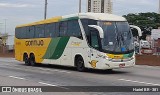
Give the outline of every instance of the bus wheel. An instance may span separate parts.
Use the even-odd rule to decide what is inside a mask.
[[[30,64],[29,59],[27,54],[24,54],[23,60],[24,58],[25,65],[30,66]]]
[[[84,61],[82,57],[80,55],[76,60],[76,66],[77,70],[81,72],[85,71]]]
[[[35,66],[36,65],[35,58],[34,54],[31,54],[30,57],[30,62],[31,66]]]

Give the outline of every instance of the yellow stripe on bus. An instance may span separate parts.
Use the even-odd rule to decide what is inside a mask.
[[[54,22],[59,22],[62,18],[63,17],[60,16],[56,17],[45,20],[40,21],[27,24],[17,26],[16,28],[18,28],[28,26],[38,25],[43,24],[48,24]]]
[[[108,57],[114,59],[123,59],[123,54],[107,54]]]

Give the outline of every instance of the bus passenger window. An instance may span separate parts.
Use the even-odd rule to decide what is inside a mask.
[[[49,29],[50,28],[50,24],[46,24],[48,25],[45,25],[45,38],[51,37]]]
[[[65,21],[63,23],[62,21],[60,25],[60,29],[59,33],[60,31],[60,36],[63,37],[64,36],[68,36],[66,35],[67,31],[67,22]]]
[[[36,25],[36,29],[35,36],[37,38],[41,38],[45,36],[44,33],[45,33],[44,26],[45,25],[38,25],[37,27]]]
[[[70,36],[76,37],[82,39],[82,37],[81,30],[79,25],[78,20],[71,20],[69,21],[68,22],[68,28],[67,35]]]
[[[28,26],[28,31],[27,35],[28,33],[28,38],[34,38],[35,33],[34,35],[35,30],[34,32],[34,26],[30,26],[29,28]]]
[[[26,29],[27,31],[26,27],[22,27],[21,30],[20,34],[21,32],[21,37],[22,39],[26,39],[27,38],[27,34]]]
[[[55,23],[53,23],[45,25],[45,36],[46,38],[51,37],[55,37],[55,30],[56,32],[55,27]]]

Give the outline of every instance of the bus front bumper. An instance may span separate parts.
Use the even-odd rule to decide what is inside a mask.
[[[97,69],[104,69],[102,70],[111,69],[123,68],[132,67],[135,65],[135,58],[132,58],[132,59],[125,61],[121,61],[117,60],[119,61],[115,60],[117,61],[113,60],[108,60],[110,61],[103,60],[103,61],[98,63],[97,65]],[[99,63],[99,67],[98,65]]]

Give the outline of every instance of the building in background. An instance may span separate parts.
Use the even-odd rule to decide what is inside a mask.
[[[14,36],[13,35],[9,35],[6,33],[2,34],[1,32],[0,35],[0,53],[5,53],[7,51],[13,51],[14,49],[14,43],[13,45],[14,41]]]
[[[111,14],[113,9],[113,5],[112,0],[87,0],[87,12],[101,13],[110,13]]]
[[[8,35],[8,40],[7,38],[6,45],[7,51],[13,51],[14,49],[14,35]]]
[[[7,33],[1,34],[3,33],[0,33],[1,43],[1,45],[6,45],[7,40],[8,38],[8,34]]]

